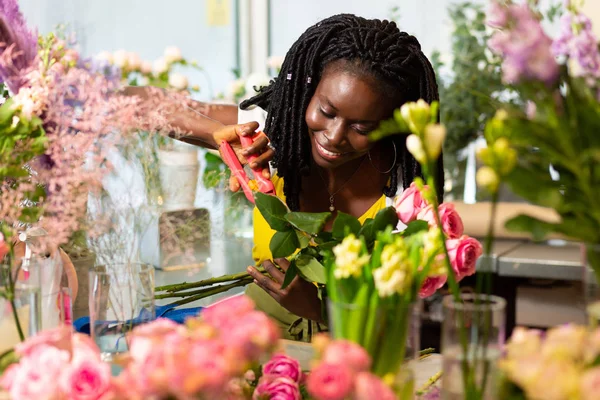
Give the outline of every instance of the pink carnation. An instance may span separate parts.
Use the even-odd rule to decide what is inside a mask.
[[[353,371],[348,367],[344,365],[326,363],[322,363],[312,370],[307,379],[307,389],[310,394],[316,400],[342,400],[346,398],[352,393],[354,376]]]
[[[279,354],[272,357],[270,361],[263,366],[263,374],[268,375],[280,376],[287,377],[291,379],[296,382],[300,382],[302,375],[302,371],[299,362],[295,359],[288,356],[284,354]]]
[[[443,287],[447,280],[447,275],[440,275],[436,276],[430,276],[426,278],[421,287],[418,295],[422,298],[426,298],[434,294],[438,290]]]
[[[253,310],[254,310],[255,306],[252,300],[246,296],[242,295],[232,297],[210,307],[205,308],[202,312],[202,319],[208,323],[219,329],[225,329],[231,325],[237,324],[237,318],[243,316]]]
[[[451,263],[456,276],[457,281],[474,274],[476,270],[477,259],[482,255],[483,251],[481,244],[475,239],[468,236],[463,236],[457,239],[450,239],[446,241],[446,244]]]
[[[448,237],[452,239],[460,237],[463,234],[464,228],[462,220],[452,203],[443,203],[438,208],[443,231]],[[427,221],[430,227],[436,227],[436,223],[433,206],[428,206],[418,214],[417,219]]]
[[[335,340],[330,343],[324,351],[322,358],[322,362],[330,364],[334,364],[343,365],[351,369],[356,372],[368,371],[371,365],[371,359],[368,353],[359,345],[347,340]]]
[[[410,187],[404,190],[400,196],[396,198],[394,204],[399,220],[406,224],[415,220],[419,212],[428,205],[422,197],[420,192],[415,183],[413,182]]]
[[[366,372],[362,372],[357,375],[355,379],[355,388],[352,400],[370,400],[374,399],[381,400],[394,400],[397,398],[391,388],[384,384],[382,380],[373,374]]]
[[[301,400],[302,398],[298,385],[298,383],[288,377],[272,375],[264,375],[261,379],[253,394],[253,400]]]

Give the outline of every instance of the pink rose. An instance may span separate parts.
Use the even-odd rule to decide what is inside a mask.
[[[40,346],[45,345],[54,347],[60,350],[66,350],[70,356],[72,349],[72,333],[73,335],[72,327],[63,325],[58,327],[40,332],[21,343],[16,346],[15,350],[18,355],[22,357],[27,357]]]
[[[420,192],[413,181],[410,186],[410,187],[404,190],[400,196],[395,199],[394,204],[398,217],[404,224],[414,221],[421,210],[427,206],[426,202],[422,197]]]
[[[280,376],[287,377],[291,379],[296,382],[300,382],[302,375],[302,371],[300,365],[298,361],[284,354],[279,354],[272,357],[270,361],[263,366],[263,374],[268,375]]]
[[[596,400],[599,398],[600,390],[600,367],[595,367],[585,372],[582,377],[581,380],[580,392],[582,396],[582,400]]]
[[[450,239],[446,241],[446,245],[452,266],[456,276],[457,281],[459,281],[466,277],[474,274],[476,270],[476,265],[478,258],[482,255],[483,251],[481,244],[475,239],[468,236],[463,236],[457,239]]]
[[[6,255],[7,254],[9,253],[9,249],[8,245],[5,240],[4,236],[1,232],[0,235],[0,261],[2,261]]]
[[[30,351],[28,355],[22,359],[16,368],[12,370],[10,393],[12,399],[19,400],[36,400],[50,398],[59,398],[59,383],[61,374],[69,362],[69,354],[68,352],[49,345],[41,344]]]
[[[232,347],[237,347],[243,357],[249,360],[254,360],[267,350],[271,349],[276,345],[280,335],[280,331],[273,321],[265,314],[259,311],[249,311],[228,323],[229,325],[227,329],[223,329],[220,333],[225,341]]]
[[[72,356],[73,360],[84,359],[94,359],[100,361],[100,351],[93,339],[88,335],[83,334],[75,333],[72,338],[72,348],[73,354]]]
[[[228,344],[217,340],[207,340],[205,341],[194,341],[187,349],[183,349],[179,357],[173,352],[172,363],[168,369],[170,384],[172,388],[174,382],[179,382],[177,389],[188,395],[193,395],[200,392],[206,392],[213,393],[212,397],[206,396],[210,398],[219,398],[217,394],[223,391],[232,375],[232,371],[236,368],[235,361],[244,362],[240,359],[236,360],[229,354],[227,354]]]
[[[447,280],[447,275],[439,275],[437,276],[430,276],[426,278],[421,287],[419,293],[420,298],[426,298],[432,295],[439,289],[444,286]]]
[[[19,364],[13,364],[8,366],[0,377],[0,387],[4,388],[4,390],[9,391],[10,391],[19,368]]]
[[[360,372],[355,379],[355,388],[352,400],[370,400],[374,399],[381,400],[394,400],[397,398],[391,388],[384,384],[382,380],[373,374],[366,372]]]
[[[105,399],[111,396],[111,372],[110,365],[95,358],[81,358],[69,365],[61,378],[60,385],[63,392],[69,400],[96,400]]]
[[[328,345],[324,351],[322,358],[322,362],[330,364],[335,364],[344,365],[356,372],[367,371],[370,369],[371,363],[371,359],[368,353],[359,345],[347,340],[335,340]]]
[[[439,213],[443,231],[451,240],[459,237],[464,233],[464,228],[462,220],[452,203],[444,203],[439,206]],[[433,210],[433,206],[428,206],[418,214],[417,219],[427,221],[430,227],[436,226],[435,218]]]
[[[317,400],[342,400],[349,396],[353,390],[353,385],[354,375],[351,369],[344,365],[336,364],[322,363],[312,370],[307,379],[307,389],[310,395]]]
[[[285,376],[265,375],[260,379],[259,383],[254,392],[252,399],[257,400],[301,400],[302,398],[297,382]]]
[[[211,325],[219,329],[225,329],[231,325],[235,325],[237,323],[236,319],[255,309],[253,301],[248,297],[244,295],[232,297],[202,310],[202,319]]]

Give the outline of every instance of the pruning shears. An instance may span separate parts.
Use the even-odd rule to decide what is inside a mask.
[[[253,178],[249,178],[247,173],[238,158],[230,144],[226,141],[222,141],[219,146],[223,160],[237,179],[241,186],[247,199],[254,204],[255,202],[253,193],[257,191],[267,194],[272,195],[276,194],[274,186],[271,180],[263,176],[261,168],[251,169]],[[257,138],[265,133],[257,132],[253,137],[241,136],[240,141],[243,149],[252,145]],[[257,158],[257,155],[252,155],[247,157],[250,164]]]

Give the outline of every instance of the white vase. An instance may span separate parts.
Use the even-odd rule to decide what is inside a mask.
[[[159,150],[159,170],[163,196],[163,206],[164,210],[168,211],[188,209],[194,208],[199,171],[198,151],[193,147],[189,148],[178,145],[171,150]]]

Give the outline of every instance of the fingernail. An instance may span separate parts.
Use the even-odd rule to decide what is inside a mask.
[[[250,273],[252,273],[253,272],[253,268],[250,266],[247,267],[247,272]]]
[[[254,284],[258,285],[258,282],[255,278],[254,283]]]

